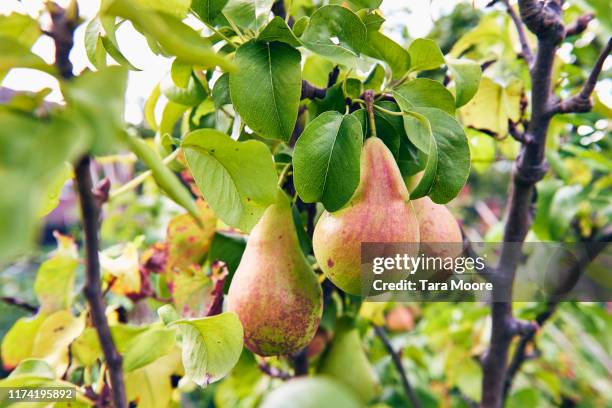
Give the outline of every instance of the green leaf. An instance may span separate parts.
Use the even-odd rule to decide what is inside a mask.
[[[410,55],[405,49],[394,41],[378,31],[370,31],[368,34],[368,39],[366,45],[363,50],[363,54],[367,55],[387,63],[392,70],[393,78],[400,78],[407,72],[411,64]]]
[[[436,176],[438,157],[437,145],[432,130],[431,125],[426,117],[418,112],[410,111],[404,117],[404,124],[408,141],[419,151],[418,156],[425,156],[424,165],[424,172],[417,185],[410,192],[411,199],[416,199],[426,196],[429,192]]]
[[[200,386],[205,386],[222,378],[235,366],[239,359],[243,348],[243,329],[237,315],[231,312],[227,312],[218,315],[196,319],[178,320],[172,324],[177,325],[182,335],[182,358],[186,376]]]
[[[175,347],[175,335],[173,330],[153,328],[144,332],[131,341],[130,345],[127,349],[123,356],[123,371],[129,372],[145,366],[156,360],[160,357],[169,353]]]
[[[104,36],[100,38],[104,48],[108,53],[117,63],[126,68],[133,71],[140,71],[142,70],[136,67],[128,60],[114,43],[108,38],[108,37]]]
[[[226,279],[225,290],[226,294],[229,288],[233,275],[238,267],[243,253],[246,247],[246,239],[241,235],[227,233],[217,232],[213,239],[208,257],[209,261],[223,261],[226,265],[228,269],[229,275]]]
[[[251,140],[244,142],[236,142],[226,135],[212,129],[200,129],[187,134],[183,142],[186,159],[198,186],[217,216],[227,224],[248,232],[257,222],[267,207],[276,201],[277,187],[277,176],[272,157],[267,147],[262,142]]]
[[[176,103],[187,106],[193,106],[197,105],[206,98],[206,92],[198,79],[191,72],[191,68],[189,68],[189,73],[186,86],[182,86],[175,83],[169,75],[162,80],[160,84],[161,93],[169,100]]]
[[[123,119],[124,113],[125,94],[127,83],[127,70],[121,67],[115,66],[102,69],[96,72],[86,72],[73,80],[61,83],[61,88],[67,102],[69,110],[72,116],[88,129],[93,141],[92,150],[94,154],[106,154],[118,151],[121,146],[121,137],[125,127]]]
[[[540,240],[545,241],[551,241],[553,240],[550,233],[551,225],[550,217],[551,211],[551,204],[556,192],[563,186],[563,181],[556,179],[546,179],[537,184],[537,202],[536,206],[537,210],[532,227],[533,230]]]
[[[159,128],[158,127],[155,115],[155,109],[161,93],[160,85],[158,83],[153,89],[150,95],[147,99],[145,103],[144,110],[144,118],[149,127],[155,131]]]
[[[56,377],[51,366],[46,361],[32,358],[28,358],[20,362],[18,366],[10,373],[9,378],[27,377],[26,376],[52,379]]]
[[[549,225],[549,229],[551,238],[556,241],[562,241],[568,239],[567,235],[573,220],[577,213],[580,202],[585,199],[585,189],[580,185],[570,185],[559,188],[555,193],[550,204]]]
[[[394,158],[398,158],[401,138],[406,138],[402,117],[398,116],[388,115],[375,109],[374,115],[377,135],[382,140],[392,153]],[[364,135],[368,135],[371,133],[369,120],[366,109],[361,109],[352,113],[360,122]],[[384,101],[376,104],[390,110],[399,111],[396,104],[390,102]]]
[[[286,402],[291,401],[290,406],[293,408],[312,408],[323,407],[346,408],[355,408],[365,406],[358,398],[348,387],[327,376],[317,376],[315,377],[299,377],[284,383],[266,396],[260,408],[284,408],[288,406]]]
[[[436,69],[443,65],[445,62],[442,52],[436,43],[430,39],[418,38],[411,43],[408,49],[411,59],[410,71],[423,71]]]
[[[84,37],[85,49],[89,60],[98,70],[107,66],[106,59],[106,51],[102,43],[101,34],[101,26],[99,18],[94,18],[87,24]]]
[[[52,115],[45,120],[10,110],[0,105],[0,169],[0,185],[11,194],[0,194],[0,263],[17,255],[26,253],[36,238],[36,230],[40,220],[38,216],[50,186],[65,169],[64,163],[73,161],[87,150],[91,139],[87,130],[80,127],[74,117],[67,121],[61,116]]]
[[[257,31],[264,25],[268,18],[274,0],[229,0],[229,1],[223,10],[223,15],[228,19],[230,19],[241,28],[251,29]]]
[[[311,54],[306,57],[303,68],[302,77],[304,80],[308,81],[314,85],[320,87],[327,87],[329,73],[331,72],[335,65],[330,61],[316,54]]]
[[[455,101],[452,94],[440,82],[425,78],[417,78],[403,84],[392,92],[400,107],[405,111],[410,111],[418,107],[428,107],[440,109],[454,116],[455,108]]]
[[[145,6],[134,0],[112,0],[105,3],[101,12],[105,15],[122,17],[131,21],[140,30],[157,41],[167,51],[179,58],[184,62],[198,66],[209,67],[219,66],[225,70],[230,70],[234,67],[225,57],[215,52],[205,39],[201,37],[198,33],[175,17]]]
[[[309,23],[301,37],[301,40],[308,49],[337,63],[351,66],[355,65],[362,49],[365,46],[367,39],[366,27],[358,16],[354,13],[346,8],[336,5],[328,5],[317,9],[311,16]]]
[[[265,43],[254,41],[250,41],[239,48],[236,53],[235,63],[237,67],[237,71],[230,74],[229,80],[231,97],[234,107],[248,126],[263,137],[288,141],[291,135],[297,116],[301,92],[300,67],[300,53],[289,45],[282,43]]]
[[[461,107],[470,101],[474,96],[478,90],[482,73],[480,65],[474,61],[464,60],[448,60],[447,64],[455,83],[455,89],[456,107]]]
[[[29,47],[23,44],[17,40],[9,37],[0,37],[0,54],[2,57],[0,60],[0,73],[15,68],[28,68],[35,69],[46,72],[53,75],[55,72],[55,68],[51,65],[47,64],[41,57],[31,52]]]
[[[34,290],[41,306],[40,309],[42,313],[52,313],[59,310],[65,310],[70,308],[72,301],[76,268],[78,264],[77,250],[74,241],[70,238],[58,236],[58,249],[53,257],[42,263],[38,271],[34,284]]]
[[[154,178],[159,187],[174,201],[186,209],[199,223],[199,215],[197,206],[188,189],[184,186],[170,169],[165,165],[161,159],[142,139],[130,135],[125,137],[126,142],[131,150],[151,169]]]
[[[63,167],[48,185],[47,192],[37,215],[42,218],[47,215],[59,205],[61,195],[63,188],[67,181],[73,177],[73,170],[71,165],[65,162]]]
[[[422,119],[416,121],[409,116],[405,116],[405,124],[406,132],[411,142],[421,150],[429,155],[426,170],[419,187],[427,185],[426,180],[432,184],[424,191],[419,188],[415,189],[410,197],[414,199],[426,194],[435,202],[439,204],[445,204],[454,198],[463,187],[469,174],[470,166],[470,153],[467,138],[461,125],[451,116],[440,109],[432,108],[416,108],[408,113],[420,115],[427,120],[431,129],[431,137],[430,142],[425,141],[429,132],[422,130],[427,128]],[[435,145],[435,155],[433,150]]]
[[[257,38],[258,41],[269,42],[277,41],[286,43],[294,47],[298,47],[302,44],[287,24],[284,19],[277,16],[275,16],[260,33]]]
[[[136,2],[145,7],[171,15],[179,19],[182,19],[186,17],[188,12],[191,5],[191,0],[136,0]]]
[[[376,64],[369,74],[364,82],[364,87],[367,89],[372,89],[376,91],[380,90],[384,82],[385,76],[385,70],[380,64]]]
[[[214,102],[215,107],[218,108],[232,103],[231,101],[229,85],[229,74],[225,73],[218,78],[214,84],[212,91],[212,98]]]
[[[337,112],[330,111],[322,114],[309,123],[296,143],[293,160],[294,172],[294,181],[297,192],[305,202],[314,202],[321,201],[328,211],[335,211],[341,208],[351,197],[359,183],[360,165],[360,154],[363,141],[363,133],[359,122],[353,115],[343,115]]]
[[[212,25],[215,19],[222,11],[225,6],[228,2],[228,0],[193,0],[191,6],[194,11],[200,18],[204,22]]]
[[[7,15],[0,15],[0,37],[6,37],[14,39],[18,41],[29,49],[36,41],[40,37],[41,33],[37,20],[26,14],[22,14],[14,12]]]

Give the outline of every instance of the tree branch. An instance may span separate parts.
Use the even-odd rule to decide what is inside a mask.
[[[84,294],[89,304],[92,322],[96,330],[108,367],[115,408],[126,408],[127,404],[122,367],[122,358],[115,346],[110,331],[106,317],[101,286],[101,279],[99,259],[99,242],[98,233],[99,205],[108,197],[109,182],[103,182],[94,192],[90,171],[90,156],[84,155],[75,166],[75,180],[80,203],[84,233],[86,272]],[[51,17],[52,27],[49,35],[53,38],[55,45],[55,63],[61,76],[65,81],[73,78],[73,67],[69,57],[70,52],[74,43],[73,37],[79,21],[77,2],[72,2],[69,8],[65,9],[53,2],[48,2],[47,7]]]
[[[530,68],[533,61],[533,54],[526,35],[525,28],[523,23],[518,16],[508,0],[503,0],[506,7],[508,13],[516,28],[522,50],[521,53],[522,58],[524,58],[527,63]]]
[[[305,80],[302,80],[301,96],[300,98],[301,100],[306,99],[314,99],[316,98],[321,99],[325,97],[327,90],[326,88],[319,88]]]
[[[280,379],[284,381],[291,379],[292,375],[289,373],[272,366],[264,361],[258,362],[258,367],[261,371],[267,375],[272,378],[276,378]]]
[[[593,92],[599,76],[603,68],[604,62],[612,50],[612,36],[608,41],[606,46],[599,56],[580,92],[566,100],[559,101],[553,108],[553,113],[574,113],[587,112],[591,110],[592,106],[591,96]]]
[[[2,302],[13,306],[18,307],[26,311],[33,313],[37,313],[38,311],[38,307],[12,297],[2,297]]]
[[[499,300],[491,304],[492,326],[489,350],[483,360],[483,394],[481,403],[484,408],[500,408],[503,404],[503,391],[509,347],[515,335],[528,328],[513,317],[512,308],[512,284],[522,252],[522,244],[532,223],[535,184],[544,177],[547,169],[544,158],[546,135],[550,123],[551,87],[552,67],[557,48],[564,37],[565,31],[562,22],[560,0],[549,0],[542,2],[535,0],[519,0],[519,9],[522,22],[538,37],[537,53],[530,68],[531,82],[531,119],[523,137],[531,142],[522,144],[521,149],[514,166],[510,193],[508,198],[506,222],[500,260],[494,275],[493,299]]]
[[[400,354],[396,352],[393,348],[384,328],[380,326],[374,325],[374,329],[378,337],[380,338],[391,357],[401,379],[403,387],[409,400],[410,400],[412,407],[417,408],[421,408],[421,404],[409,381],[402,362]]]
[[[99,209],[96,205],[92,190],[92,184],[90,172],[90,157],[84,156],[75,167],[75,176],[83,221],[86,263],[86,280],[84,288],[84,294],[89,304],[91,318],[99,339],[108,367],[115,408],[127,408],[122,368],[122,358],[115,347],[107,321],[100,283],[101,279],[98,253],[99,249],[98,228]]]
[[[575,22],[570,25],[566,27],[566,37],[572,36],[580,34],[585,31],[589,24],[594,18],[594,14],[588,13],[579,17]]]

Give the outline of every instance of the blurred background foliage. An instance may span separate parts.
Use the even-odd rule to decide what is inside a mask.
[[[401,350],[402,361],[423,407],[467,407],[480,398],[482,376],[478,361],[486,349],[490,327],[487,305],[475,303],[425,303],[421,304],[369,303],[358,306],[335,294],[327,304],[321,327],[308,350],[312,370],[316,368],[336,328],[338,315],[355,315],[361,344],[380,384],[379,396],[369,405],[377,408],[410,406],[388,351],[372,329],[372,324],[386,327],[395,350]],[[472,59],[485,65],[482,83],[474,99],[459,114],[466,127],[472,155],[472,171],[467,185],[450,206],[472,241],[501,241],[503,214],[512,162],[518,151],[518,143],[508,135],[508,120],[518,123],[525,119],[524,102],[530,87],[526,65],[517,55],[519,48],[514,28],[503,8],[477,9],[469,2],[461,2],[435,20],[427,37],[435,41],[445,55]],[[612,213],[612,160],[610,146],[612,71],[603,72],[593,111],[584,115],[556,115],[550,128],[548,158],[552,170],[538,186],[538,213],[528,239],[538,241],[573,241],[586,239],[610,224]],[[537,346],[516,381],[506,407],[547,406],[605,407],[611,405],[612,341],[612,319],[610,304],[564,303],[537,338]],[[174,239],[166,233],[168,223],[184,212],[148,178],[138,189],[125,192],[105,205],[101,232],[102,246],[112,259],[126,255],[128,242],[137,248],[141,265],[155,254],[155,244]],[[245,349],[238,364],[226,378],[204,389],[173,377],[172,400],[186,407],[256,407],[264,397],[283,382],[266,374],[258,366],[263,362]],[[39,267],[56,247],[53,231],[73,237],[77,243],[82,239],[72,186],[69,180],[59,194],[59,206],[46,216],[39,246],[14,263],[0,266],[0,296],[31,304],[38,303],[33,284]],[[568,23],[585,12],[594,12],[598,18],[578,40],[569,37],[562,45],[555,64],[555,93],[564,97],[578,90],[610,33],[610,3],[604,0],[569,1],[565,15]],[[166,296],[158,274],[141,275],[158,299],[131,297],[121,292],[109,294],[115,320],[148,323],[156,319],[155,310]],[[244,248],[245,236],[219,223],[201,270],[211,273],[210,259],[223,259],[233,273]],[[199,78],[212,86],[213,105],[202,105],[189,116],[171,125],[173,138],[180,138],[181,129],[213,126],[231,131],[231,124],[221,110],[214,108],[224,95],[216,94],[212,78]],[[132,154],[103,155],[96,163],[96,175],[110,177],[112,185],[121,185],[146,169]],[[306,61],[303,74],[313,83],[322,87],[333,65],[314,56]],[[21,307],[2,302],[0,306],[0,339],[18,319],[30,314]],[[318,6],[311,0],[293,0],[289,11],[297,21]],[[514,305],[519,318],[531,319],[540,311],[543,305],[524,303]],[[392,25],[390,34],[405,46],[413,40],[406,29]],[[427,7],[419,2],[404,2],[392,19],[396,22],[417,7]],[[285,373],[292,368],[285,359],[267,359],[266,364]],[[447,69],[441,68],[419,74],[444,81]],[[131,130],[145,136],[154,134],[145,121]],[[206,294],[207,281],[197,291],[190,280],[188,297]],[[82,286],[83,266],[76,266],[76,289]],[[296,213],[303,223],[308,222],[304,214]],[[346,376],[353,376],[352,367],[346,367]],[[258,137],[244,132],[242,138]],[[7,375],[8,371],[0,371],[0,378]],[[75,371],[74,378],[85,375]]]

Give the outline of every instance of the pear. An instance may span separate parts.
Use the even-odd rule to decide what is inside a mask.
[[[455,258],[461,254],[463,250],[463,239],[461,230],[458,223],[448,209],[443,205],[434,203],[428,196],[412,201],[413,207],[419,222],[420,240],[420,251],[425,257],[446,259],[447,258]],[[430,280],[445,280],[453,272],[449,270],[438,270],[436,271],[427,271],[431,273]]]
[[[245,344],[248,349],[261,356],[284,355],[291,354],[305,347],[315,335],[322,315],[322,291],[319,281],[300,248],[289,202],[284,193],[279,192],[279,200],[267,209],[250,234],[244,254],[232,280],[228,294],[228,309],[237,314],[243,326]]]
[[[323,357],[319,367],[318,373],[328,375],[343,383],[350,388],[361,399],[364,404],[376,397],[381,391],[379,382],[362,347],[360,337],[358,332],[349,318],[343,318],[338,321],[335,334],[329,349]]]
[[[392,154],[379,138],[372,137],[366,140],[361,156],[361,165],[360,182],[352,198],[346,206],[333,213],[324,212],[318,221],[313,234],[313,245],[314,253],[320,267],[334,284],[344,291],[358,296],[362,291],[361,266],[361,242],[388,243],[413,243],[414,253],[408,254],[415,257],[419,239],[419,230],[417,218],[409,200],[409,194]]]

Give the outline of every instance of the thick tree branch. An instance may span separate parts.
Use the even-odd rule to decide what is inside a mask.
[[[512,284],[522,252],[522,244],[532,223],[535,184],[547,173],[544,158],[546,135],[551,117],[551,82],[552,66],[557,48],[566,33],[561,20],[561,5],[559,0],[548,0],[544,2],[533,0],[519,0],[519,10],[522,21],[538,38],[537,52],[530,68],[531,82],[531,110],[530,121],[523,137],[531,143],[524,143],[515,163],[511,187],[507,205],[507,213],[503,244],[499,263],[494,276],[493,302],[491,307],[492,323],[490,346],[483,360],[483,388],[482,406],[488,408],[500,408],[503,404],[503,389],[509,348],[515,335],[526,330],[527,326],[519,322],[512,315]]]
[[[115,408],[123,408],[127,407],[122,368],[122,358],[114,344],[106,317],[101,288],[101,278],[98,254],[99,249],[98,228],[99,209],[96,205],[92,190],[92,184],[90,172],[90,157],[84,156],[75,167],[75,176],[83,221],[86,263],[86,279],[84,289],[84,294],[89,304],[92,322],[96,330],[108,367]]]
[[[412,407],[417,408],[421,408],[421,404],[416,394],[409,381],[401,359],[401,355],[394,350],[384,328],[383,327],[374,325],[374,329],[378,337],[380,338],[392,359],[392,360],[401,379],[403,387],[410,402]]]
[[[553,113],[574,113],[587,112],[591,110],[592,106],[591,96],[593,92],[599,76],[603,68],[606,59],[612,51],[612,37],[608,41],[606,46],[599,56],[580,92],[566,100],[563,100],[557,103],[553,108]]]

